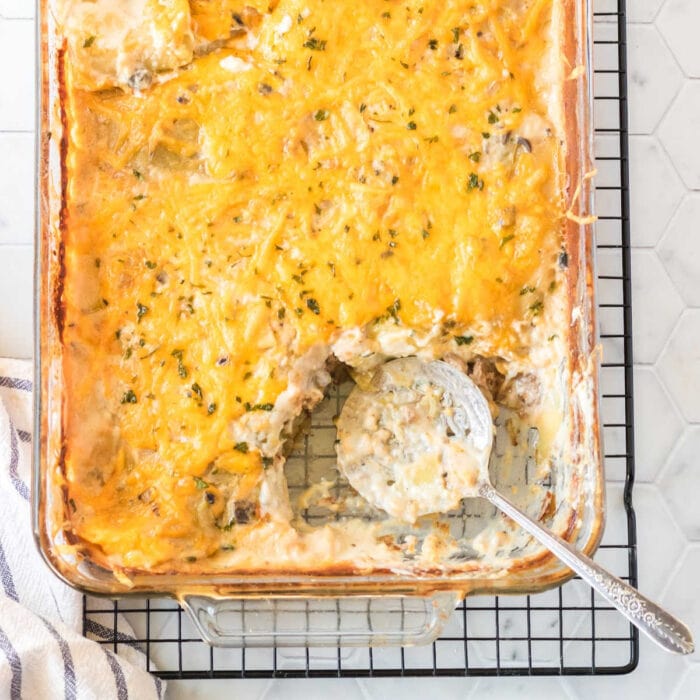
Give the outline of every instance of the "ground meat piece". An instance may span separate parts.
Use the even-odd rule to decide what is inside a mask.
[[[235,519],[237,523],[248,523],[255,517],[257,508],[255,503],[248,501],[237,501],[235,505]]]
[[[532,407],[540,401],[542,392],[540,383],[536,375],[532,374],[519,373],[504,386],[498,399],[506,406],[520,412],[527,408]]]
[[[493,361],[482,357],[477,357],[474,361],[469,363],[470,373],[471,379],[483,390],[487,390],[491,395],[491,399],[496,399],[503,384],[504,380],[504,376],[497,369]]]

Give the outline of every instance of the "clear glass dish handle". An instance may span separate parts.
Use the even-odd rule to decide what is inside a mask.
[[[266,598],[230,599],[199,595],[180,595],[179,602],[189,614],[204,641],[217,647],[260,647],[381,646],[406,646],[430,643],[437,638],[461,597],[456,592],[441,592],[426,597],[410,596],[356,596],[309,598]]]
[[[625,582],[613,575],[588,557],[529,517],[489,484],[484,483],[479,486],[479,495],[487,499],[545,545],[560,560],[568,566],[630,621],[655,642],[668,651],[681,654],[691,654],[694,650],[694,644],[691,632],[684,624]]]

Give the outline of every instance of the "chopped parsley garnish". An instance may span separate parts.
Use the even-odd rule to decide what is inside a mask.
[[[512,240],[515,236],[514,234],[510,234],[502,238],[500,243],[499,248],[503,248],[508,242]]]
[[[488,123],[491,124],[496,124],[498,121],[498,117],[496,113],[492,111],[489,111],[488,118]]]
[[[424,240],[428,238],[430,234],[428,230],[424,229],[422,229],[422,237]]]
[[[467,191],[478,190],[482,191],[484,187],[484,183],[483,179],[479,178],[477,174],[472,172],[469,176],[467,183]]]
[[[304,48],[316,51],[325,51],[327,43],[327,41],[311,37],[303,44]]]
[[[395,175],[392,178],[392,182],[391,180],[392,185],[396,185],[399,181],[399,176]]]
[[[178,360],[178,373],[181,378],[187,378],[188,374],[188,370],[183,363],[183,351],[178,349],[172,351],[171,355]]]
[[[323,109],[319,109],[314,112],[314,119],[319,122],[327,120],[329,117],[329,113],[328,111]]]
[[[144,179],[142,173],[139,171],[135,169],[132,171],[134,176],[139,180],[143,180]]]
[[[470,160],[476,163],[479,163],[481,158],[481,153],[478,151],[474,152],[472,152],[469,156]]]
[[[197,384],[196,382],[191,385],[191,389],[194,395],[201,401],[203,398],[203,393],[201,388],[198,383]]]
[[[523,296],[529,293],[533,293],[536,291],[535,287],[529,286],[524,286],[520,291],[520,296]]]
[[[459,346],[468,345],[472,343],[475,337],[471,336],[455,336],[454,338],[457,345]]]
[[[152,261],[146,259],[145,264],[148,269],[155,269],[156,267],[156,263]]]
[[[124,393],[121,398],[120,403],[123,404],[135,404],[138,402],[137,397],[135,393],[132,389],[130,389]]]
[[[91,35],[85,39],[83,43],[83,48],[87,48],[91,47],[94,43],[96,39],[96,35]]]
[[[207,408],[207,415],[211,415],[216,411],[217,405],[216,403],[210,403]]]
[[[459,42],[460,34],[460,27],[456,27],[452,29],[453,40],[455,44]]]
[[[306,305],[314,314],[319,315],[320,313],[320,307],[317,301],[313,298],[310,297],[306,299]]]
[[[360,113],[362,113],[366,110],[367,106],[365,103],[361,103],[359,109]]]
[[[198,490],[203,490],[207,488],[208,488],[209,484],[204,480],[198,476],[193,476],[193,479]]]
[[[522,111],[523,110],[519,107],[515,107],[510,111],[513,113],[518,113]]]
[[[249,450],[247,442],[239,442],[234,445],[234,450],[244,454],[247,454]]]
[[[434,51],[437,50],[438,46],[438,40],[436,39],[430,39],[428,43],[429,48]]]
[[[389,315],[396,320],[398,320],[398,313],[401,308],[401,304],[400,299],[395,299],[393,303],[386,309]]]
[[[543,301],[539,300],[530,305],[529,310],[532,312],[533,316],[537,316],[541,314],[543,310]]]
[[[264,456],[263,458],[262,456],[262,463],[264,468],[266,469],[270,467],[274,462],[273,458]]]
[[[143,317],[144,316],[148,313],[149,309],[150,308],[144,305],[139,302],[137,302],[137,322],[140,322]]]
[[[490,139],[491,135],[489,132],[482,132],[482,137],[485,139]]]
[[[416,122],[412,121],[411,121],[407,123],[406,128],[409,130],[415,130],[417,129],[417,125]]]
[[[456,104],[453,104],[449,107],[448,112],[449,114],[453,114],[457,112],[457,108]]]
[[[264,403],[252,404],[249,402],[245,402],[244,406],[246,411],[254,411],[258,410],[265,411],[271,411],[275,408],[273,403]]]

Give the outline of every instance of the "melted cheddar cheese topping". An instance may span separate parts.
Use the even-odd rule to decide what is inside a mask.
[[[369,356],[411,354],[412,341],[433,349],[431,354],[493,357],[520,367],[528,363],[533,343],[566,335],[556,320],[565,301],[557,262],[561,257],[564,214],[562,129],[557,112],[561,99],[553,0],[303,0],[129,1],[66,4],[66,113],[69,126],[65,230],[64,343],[67,502],[73,532],[115,565],[149,569],[204,561],[222,550],[252,548],[256,532],[276,521],[289,534],[288,516],[269,505],[269,482],[279,484],[283,468],[280,433],[306,405],[317,401],[325,382],[324,363],[333,353],[352,366]],[[397,336],[408,349],[392,351]],[[274,569],[274,551],[265,560]]]

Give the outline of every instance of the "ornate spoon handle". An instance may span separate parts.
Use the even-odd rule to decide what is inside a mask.
[[[688,655],[694,651],[694,642],[689,629],[681,622],[626,583],[613,575],[585,555],[576,550],[572,545],[550,532],[523,512],[486,482],[479,485],[479,495],[485,498],[515,521],[575,572],[631,622],[663,648],[671,652]]]

